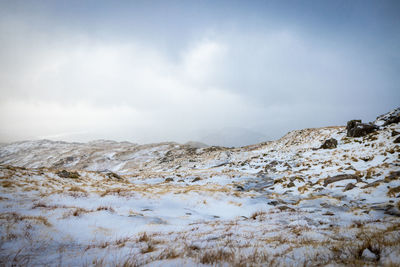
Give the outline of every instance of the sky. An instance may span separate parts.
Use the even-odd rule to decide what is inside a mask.
[[[400,105],[400,1],[200,1],[49,1],[37,1],[0,0],[0,142],[11,142],[23,140],[46,139],[84,142],[97,139],[106,139],[138,143],[202,141],[211,145],[240,146],[279,138],[291,130],[345,124],[350,118],[368,121]]]

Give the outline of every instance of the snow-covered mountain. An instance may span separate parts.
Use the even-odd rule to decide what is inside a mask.
[[[400,108],[378,117],[371,125],[352,120],[349,125],[292,131],[278,140],[237,148],[209,146],[193,142],[182,144],[172,142],[142,145],[102,140],[86,143],[71,143],[46,140],[19,142],[0,146],[0,204],[1,236],[0,257],[2,265],[60,265],[64,266],[97,265],[199,266],[206,265],[246,266],[351,265],[369,265],[396,266],[400,264]]]

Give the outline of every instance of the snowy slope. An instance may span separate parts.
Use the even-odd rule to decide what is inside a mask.
[[[86,143],[70,143],[45,140],[14,143],[0,147],[0,201],[1,239],[0,256],[2,265],[59,265],[66,266],[99,265],[198,266],[207,265],[285,265],[289,266],[308,265],[382,265],[395,266],[400,264],[400,145],[394,141],[399,137],[400,126],[399,122],[385,123],[399,116],[398,109],[377,118],[375,123],[380,126],[379,130],[363,137],[347,137],[345,127],[330,127],[292,131],[278,140],[239,148],[209,147],[165,143],[140,145],[125,142],[101,141]],[[338,141],[337,147],[332,149],[320,149],[321,144],[331,137]]]

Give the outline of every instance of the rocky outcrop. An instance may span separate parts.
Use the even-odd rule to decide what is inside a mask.
[[[399,123],[400,121],[400,115],[397,115],[397,116],[389,118],[384,124],[383,126],[385,126],[389,125],[393,123]]]
[[[348,121],[346,129],[347,129],[347,136],[350,137],[361,137],[373,132],[377,130],[378,128],[376,125],[363,123],[362,122],[361,120],[350,120],[352,121]]]
[[[331,149],[336,148],[338,143],[336,139],[332,138],[331,138],[327,140],[321,145],[320,149]]]
[[[376,120],[374,122],[375,125],[382,126],[386,126],[395,123],[399,123],[400,121],[400,107],[399,107],[385,114],[378,116]]]

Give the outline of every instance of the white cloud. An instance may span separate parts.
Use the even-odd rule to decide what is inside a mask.
[[[0,139],[10,141],[48,136],[71,140],[87,140],[99,138],[124,139],[136,142],[153,142],[166,140],[185,141],[200,138],[203,133],[230,127],[243,127],[276,138],[290,129],[325,125],[329,123],[341,123],[361,108],[367,110],[360,102],[354,102],[352,98],[357,97],[367,103],[375,102],[376,85],[386,86],[384,77],[366,54],[362,62],[356,57],[364,53],[355,54],[344,46],[333,49],[316,40],[288,30],[278,30],[265,34],[245,33],[217,34],[192,42],[172,60],[167,51],[159,49],[156,45],[146,44],[137,40],[113,41],[66,33],[55,38],[35,31],[25,25],[10,32],[1,27],[0,34],[4,33],[0,47],[1,124]]]

